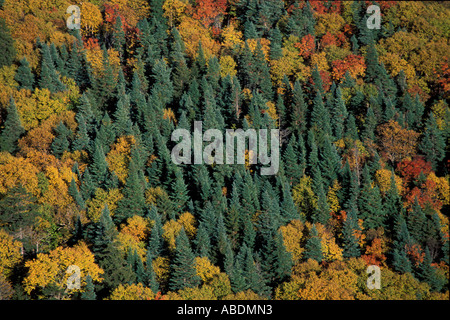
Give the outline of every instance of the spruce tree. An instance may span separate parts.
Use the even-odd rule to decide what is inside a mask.
[[[176,239],[176,249],[173,262],[171,270],[171,276],[169,282],[169,288],[174,291],[179,290],[185,288],[192,288],[198,286],[200,283],[200,278],[197,274],[196,270],[194,266],[194,259],[195,257],[193,253],[190,245],[189,240],[185,232],[184,228],[182,228]]]
[[[436,121],[434,114],[431,111],[425,125],[425,131],[419,146],[419,150],[424,154],[427,161],[431,162],[433,170],[438,170],[438,164],[444,159],[445,155],[445,140],[441,131],[438,127]]]
[[[14,78],[19,84],[19,89],[24,89],[33,90],[34,82],[34,75],[32,72],[26,57],[25,57],[20,60],[20,65],[17,70],[16,74]]]
[[[348,213],[343,225],[343,241],[344,249],[343,254],[345,258],[358,257],[360,256],[360,250],[358,240],[355,236],[355,230],[359,230],[358,221],[356,210],[358,210],[353,206]]]
[[[86,285],[85,289],[81,295],[81,300],[96,300],[96,294],[94,290],[94,286],[93,284],[92,277],[88,274],[86,278]]]
[[[425,256],[423,260],[419,265],[418,276],[421,281],[424,281],[430,285],[431,290],[440,292],[443,287],[446,281],[445,277],[438,274],[436,267],[431,265],[432,259],[428,247],[425,247]]]
[[[18,149],[17,143],[19,139],[25,132],[20,119],[17,108],[13,99],[11,98],[9,102],[7,117],[6,118],[3,129],[0,135],[0,151],[5,151],[11,153],[15,153]]]
[[[63,155],[64,152],[69,151],[70,142],[69,141],[72,132],[66,127],[62,121],[61,121],[55,129],[55,137],[51,145],[51,147],[53,154],[59,158]]]
[[[12,64],[14,60],[16,55],[16,51],[14,45],[14,40],[11,35],[10,31],[4,19],[0,17],[0,43],[2,44],[0,47],[0,68],[4,66],[8,66]]]
[[[323,259],[321,240],[318,234],[315,224],[314,224],[311,230],[310,236],[305,246],[304,258],[307,260],[307,259],[311,259],[315,260],[320,263]]]

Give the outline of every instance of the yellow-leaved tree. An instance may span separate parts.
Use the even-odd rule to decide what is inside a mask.
[[[29,294],[37,290],[52,286],[60,291],[65,291],[70,294],[75,292],[79,292],[86,284],[86,279],[87,275],[91,276],[93,281],[102,282],[101,274],[104,272],[95,262],[94,254],[89,249],[85,243],[81,242],[73,247],[58,247],[47,254],[39,253],[35,259],[27,261],[25,265],[29,270],[23,282],[25,292]],[[77,266],[73,269],[79,269],[80,285],[80,289],[77,289],[76,286],[68,289],[68,281],[74,272],[67,272],[71,265]],[[55,298],[62,298],[60,295]]]

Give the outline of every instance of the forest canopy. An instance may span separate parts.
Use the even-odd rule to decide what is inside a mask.
[[[449,163],[448,159],[450,64],[450,9],[447,2],[403,1],[203,0],[48,0],[42,1],[0,0],[0,299],[165,300],[228,299],[345,300],[449,299]],[[280,133],[280,170],[274,175],[260,176],[261,164],[250,162],[248,149],[245,164],[225,165],[206,164],[176,165],[171,159],[172,133],[176,128],[192,131],[194,121],[203,121],[203,129],[278,129]],[[379,266],[382,276],[382,289],[370,290],[366,284],[368,266]],[[369,5],[380,6],[381,28],[368,29]],[[80,29],[68,29],[69,5],[80,7]],[[77,266],[80,286],[67,288],[71,265]]]

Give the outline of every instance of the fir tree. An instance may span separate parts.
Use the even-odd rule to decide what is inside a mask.
[[[359,247],[358,240],[355,236],[355,230],[359,230],[358,221],[357,215],[355,207],[352,207],[348,213],[343,225],[343,238],[344,250],[343,254],[345,258],[358,257],[360,256],[360,251]]]
[[[52,151],[55,156],[60,157],[62,156],[64,152],[68,151],[69,149],[70,144],[69,139],[71,135],[71,131],[66,127],[62,121],[61,121],[55,129],[56,136],[55,137],[51,145],[51,147]]]
[[[435,267],[431,265],[432,259],[428,247],[425,247],[425,256],[422,263],[420,263],[419,268],[418,275],[419,279],[428,283],[433,291],[440,291],[444,287],[445,281],[445,277],[439,275]]]
[[[172,266],[170,282],[170,290],[177,290],[185,288],[192,288],[198,286],[200,283],[200,278],[197,274],[196,270],[194,266],[194,255],[191,249],[190,243],[188,238],[183,227],[176,239],[176,249],[174,258]]]
[[[20,60],[20,65],[17,70],[16,74],[14,78],[19,84],[19,89],[24,89],[33,90],[34,82],[34,75],[32,72],[26,57],[25,57]]]
[[[86,285],[85,289],[81,295],[81,300],[96,300],[96,294],[94,290],[94,286],[93,284],[92,277],[89,275],[87,275],[86,280]]]
[[[8,28],[4,19],[0,17],[0,43],[2,44],[0,47],[0,68],[4,66],[8,66],[12,64],[15,58],[16,54],[16,50],[14,44],[14,40],[11,35],[9,28]]]
[[[445,155],[445,140],[440,129],[438,128],[434,114],[431,111],[425,125],[425,130],[421,143],[420,141],[419,150],[424,154],[427,161],[431,162],[433,170],[437,170],[439,162],[444,159]]]
[[[18,148],[17,143],[19,139],[25,132],[25,130],[22,125],[14,100],[11,98],[9,102],[8,113],[5,121],[3,129],[0,135],[0,151],[5,151],[11,153],[15,153]]]
[[[304,257],[307,261],[307,259],[311,259],[315,260],[320,263],[323,259],[321,240],[319,236],[315,225],[314,224],[311,230],[310,236],[305,246],[305,250]]]

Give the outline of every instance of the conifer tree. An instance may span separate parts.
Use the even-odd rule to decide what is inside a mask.
[[[20,60],[20,65],[17,70],[16,74],[14,78],[19,84],[19,89],[24,89],[33,90],[34,82],[35,79],[28,62],[26,58],[27,57],[25,57]]]
[[[344,124],[347,118],[348,114],[342,95],[342,91],[339,85],[336,90],[334,102],[333,107],[331,114],[331,118],[334,137],[338,140],[342,138],[344,134]]]
[[[419,279],[428,283],[433,291],[439,291],[444,287],[445,281],[445,277],[438,275],[437,271],[435,267],[431,265],[432,259],[428,247],[425,247],[425,256],[422,262],[419,266],[418,275]]]
[[[92,277],[88,274],[86,278],[86,285],[85,289],[81,295],[81,300],[96,300],[96,294],[94,290],[94,286],[93,284]]]
[[[0,43],[3,43],[0,47],[0,68],[4,66],[8,66],[12,64],[15,58],[16,54],[16,50],[14,44],[14,40],[11,35],[10,30],[6,24],[5,20],[2,18],[0,18]]]
[[[85,209],[85,203],[76,185],[75,179],[72,178],[68,190],[69,195],[71,195],[74,199],[77,205],[81,210]]]
[[[372,188],[372,180],[370,177],[368,166],[366,165],[363,170],[363,184],[360,195],[358,199],[358,204],[361,220],[362,218],[365,229],[375,229],[379,227],[386,227],[385,223],[386,221],[386,215],[381,200],[382,200],[380,191],[377,185]]]
[[[303,92],[302,87],[299,81],[295,81],[292,96],[292,112],[290,116],[290,124],[291,130],[295,132],[299,135],[303,133],[306,130],[307,120],[308,107],[305,101],[304,93]]]
[[[194,266],[194,255],[191,248],[188,238],[183,227],[176,239],[176,249],[171,271],[170,284],[170,290],[177,290],[185,288],[191,288],[195,287],[200,284],[200,278],[197,274],[196,270]]]
[[[319,236],[315,225],[314,224],[311,230],[310,236],[305,246],[305,250],[304,257],[307,261],[307,259],[311,259],[315,260],[320,263],[323,259],[321,240]]]
[[[9,102],[7,117],[6,118],[3,129],[0,135],[0,151],[5,151],[11,153],[16,152],[18,147],[17,143],[19,139],[25,132],[25,130],[22,125],[16,105],[12,97]]]
[[[358,221],[356,210],[358,210],[353,206],[348,213],[343,225],[343,234],[344,240],[343,238],[344,249],[343,254],[345,258],[358,257],[360,256],[360,251],[358,241],[355,235],[355,230],[359,230]]]
[[[159,283],[158,283],[156,274],[154,270],[153,263],[153,257],[154,257],[151,253],[147,252],[146,261],[146,284],[149,286],[153,293],[156,293],[160,291]]]
[[[56,136],[55,137],[51,145],[51,148],[54,155],[58,157],[61,157],[64,152],[69,150],[69,148],[70,144],[69,139],[71,135],[71,131],[66,127],[62,121],[61,121],[55,129]]]
[[[440,129],[438,128],[434,114],[431,111],[425,125],[425,131],[423,135],[422,140],[419,146],[420,151],[424,154],[427,161],[431,162],[433,170],[437,170],[439,162],[444,159],[445,155],[445,140]]]

